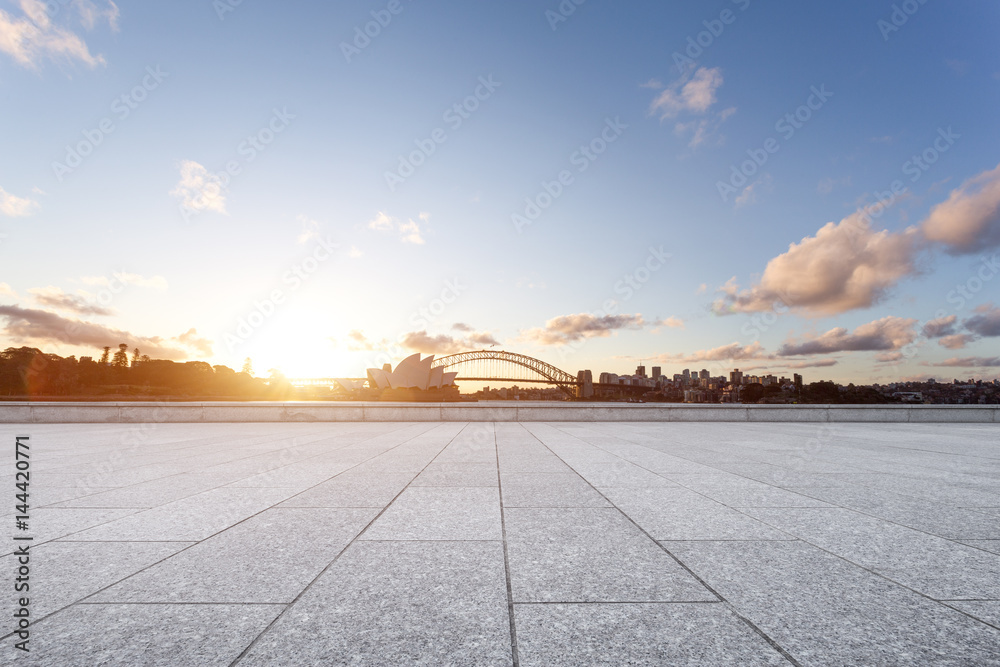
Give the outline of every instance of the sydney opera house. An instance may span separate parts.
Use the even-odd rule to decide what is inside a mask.
[[[443,367],[432,368],[434,354],[422,359],[418,353],[403,359],[393,371],[390,364],[386,364],[382,369],[367,368],[367,389],[391,393],[420,391],[440,392],[455,385],[456,372],[445,372]],[[337,383],[349,391],[365,390],[364,381],[356,380],[338,379]]]

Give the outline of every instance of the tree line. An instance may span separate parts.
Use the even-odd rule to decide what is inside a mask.
[[[97,360],[90,356],[64,358],[32,347],[8,348],[0,353],[0,398],[5,399],[52,397],[109,399],[134,398],[158,398],[268,400],[281,400],[287,397],[291,388],[278,371],[272,371],[268,379],[254,377],[251,361],[247,358],[240,373],[224,365],[213,365],[200,361],[178,362],[151,358],[136,348],[130,351],[127,344],[120,344],[115,352],[106,346]]]

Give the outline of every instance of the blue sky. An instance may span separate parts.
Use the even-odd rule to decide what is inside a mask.
[[[1000,56],[994,46],[1000,7],[978,2],[839,2],[776,6],[756,0],[705,2],[507,2],[503,3],[182,1],[162,4],[86,0],[0,1],[0,82],[5,98],[0,149],[0,347],[30,345],[69,356],[124,342],[154,356],[238,365],[249,355],[259,375],[276,366],[290,375],[361,375],[365,367],[417,351],[440,354],[491,345],[536,356],[567,370],[630,372],[640,359],[671,373],[690,367],[722,373],[736,367],[850,383],[912,378],[997,377],[1000,324],[996,256],[1000,240]]]

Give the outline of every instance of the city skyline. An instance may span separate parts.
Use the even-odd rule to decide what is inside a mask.
[[[290,377],[351,377],[417,352],[440,355],[495,346],[546,360],[568,372],[645,366],[811,377],[856,384],[937,378],[999,378],[1000,133],[994,111],[1000,101],[1000,61],[992,45],[1000,8],[962,3],[863,3],[781,8],[746,0],[678,4],[512,3],[447,8],[399,0],[271,7],[225,0],[156,6],[101,0],[3,0],[0,4],[0,84],[8,93],[0,191],[0,348],[30,346],[64,356],[84,356],[123,342],[155,358],[205,361],[237,368],[250,356],[260,375],[275,367]]]

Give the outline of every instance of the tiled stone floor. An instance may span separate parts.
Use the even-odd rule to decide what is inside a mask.
[[[3,519],[0,663],[47,665],[728,665],[1000,665],[1000,425],[629,423],[317,423],[311,424],[29,425],[0,427],[0,488],[9,498]],[[14,534],[34,536],[30,549],[31,653],[14,650]],[[14,530],[14,434],[31,435],[30,530]]]

